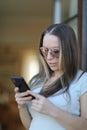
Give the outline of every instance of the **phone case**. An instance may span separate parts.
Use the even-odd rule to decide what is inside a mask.
[[[11,79],[15,86],[19,87],[19,91],[22,92],[29,90],[30,90],[30,89],[25,81],[23,77],[19,76],[11,76]]]
[[[29,86],[28,86],[23,77],[19,76],[12,76],[10,77],[12,81],[16,87],[19,87],[19,91],[22,92],[26,92],[24,91],[30,90]],[[33,100],[34,99],[36,98],[32,95],[31,94]]]

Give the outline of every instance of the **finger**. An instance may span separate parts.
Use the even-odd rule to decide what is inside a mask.
[[[14,90],[14,92],[19,92],[19,88],[17,87],[15,87]]]
[[[29,100],[29,101],[33,99],[33,97],[26,91],[26,92],[19,93],[21,92],[19,92],[15,94],[15,98],[20,98],[24,100]]]
[[[17,94],[16,92],[16,97],[23,98],[23,97],[27,97],[28,95],[28,93],[26,92],[18,92]]]
[[[16,98],[16,102],[21,105],[23,105],[27,103],[28,102],[30,101],[23,100],[19,98]]]
[[[32,97],[30,96],[26,97],[21,97],[23,98],[17,97],[16,100],[19,101],[31,101],[32,99]]]
[[[37,100],[33,100],[32,99],[31,104],[32,102],[31,109],[35,109],[33,110],[40,112],[42,108],[42,104]]]
[[[36,98],[34,99],[40,99],[40,95],[34,92],[28,90],[28,92],[27,90],[28,94],[34,97]]]

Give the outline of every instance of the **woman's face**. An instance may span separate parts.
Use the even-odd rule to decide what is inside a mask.
[[[46,34],[43,39],[43,45],[42,49],[43,55],[47,63],[51,70],[55,72],[58,71],[59,67],[58,69],[59,58],[60,48],[61,42],[59,38],[54,35],[48,34]]]

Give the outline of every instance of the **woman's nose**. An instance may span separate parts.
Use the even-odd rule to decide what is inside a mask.
[[[48,50],[47,59],[52,59],[53,57],[50,50],[49,52]]]

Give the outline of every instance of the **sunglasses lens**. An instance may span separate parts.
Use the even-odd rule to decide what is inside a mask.
[[[42,56],[47,57],[48,53],[49,53],[54,57],[59,57],[59,48],[53,48],[49,49],[44,47],[41,47],[40,49]],[[49,52],[49,50],[50,50],[50,51]]]
[[[57,57],[59,56],[59,49],[58,48],[54,48],[51,50],[52,56]]]
[[[48,51],[48,49],[46,48],[42,47],[40,48],[41,54],[45,57],[47,57]]]

